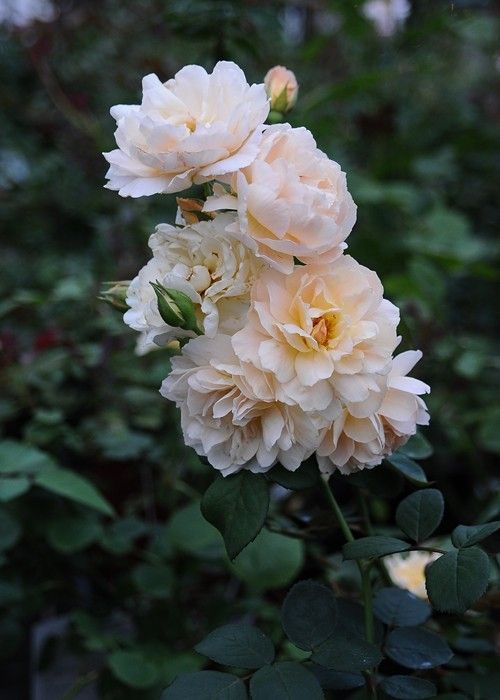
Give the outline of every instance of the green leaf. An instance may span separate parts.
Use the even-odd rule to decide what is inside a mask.
[[[161,599],[168,598],[171,592],[173,581],[172,571],[168,566],[161,564],[154,564],[142,563],[135,568],[132,573],[132,578],[135,584],[140,591],[149,596],[156,599]]]
[[[338,619],[337,624],[341,629],[342,633],[349,636],[353,635],[361,638],[367,641],[366,636],[365,620],[364,609],[362,605],[354,601],[343,598],[337,599],[338,609]],[[384,626],[376,617],[374,620],[374,641],[376,645],[380,644],[384,637]]]
[[[0,474],[5,474],[16,475],[21,474],[28,475],[33,474],[39,471],[43,468],[56,466],[54,462],[50,456],[36,448],[21,442],[10,440],[5,440],[0,442]]]
[[[398,627],[422,625],[431,616],[431,609],[427,602],[420,599],[409,591],[394,587],[389,587],[381,589],[377,592],[374,598],[373,605],[374,613],[379,620],[388,625]]]
[[[168,530],[168,538],[173,547],[183,552],[197,557],[210,559],[222,557],[224,552],[222,539],[218,531],[206,521],[201,512],[199,502],[195,501],[177,511],[170,520]]]
[[[103,497],[90,481],[76,473],[56,466],[52,466],[43,469],[35,475],[35,483],[39,486],[57,494],[73,500],[84,505],[94,509],[106,515],[113,516],[114,512],[113,508]]]
[[[230,674],[214,671],[200,671],[193,673],[183,674],[177,677],[173,683],[162,694],[160,700],[247,700],[247,694],[245,686],[239,678]]]
[[[400,539],[383,536],[370,536],[357,539],[355,541],[346,543],[343,547],[343,555],[345,560],[353,559],[372,558],[381,557],[390,554],[404,551],[410,549],[410,544]]]
[[[409,537],[417,542],[421,542],[428,538],[435,530],[439,525],[442,519],[444,511],[444,500],[440,491],[435,489],[422,489],[411,494],[404,499],[398,506],[396,513],[396,521],[398,525],[405,533]]]
[[[435,685],[431,682],[423,679],[410,676],[396,675],[389,678],[385,678],[380,684],[381,689],[390,696],[402,700],[424,700],[428,698],[436,696],[437,690]]]
[[[433,607],[441,611],[457,613],[463,613],[475,603],[483,594],[487,588],[489,575],[489,560],[487,554],[478,547],[473,546],[448,552],[440,557],[429,565],[426,570],[426,586],[430,601]]]
[[[0,508],[0,552],[6,551],[15,545],[21,535],[21,527],[17,520],[16,520],[6,511]]]
[[[425,459],[429,457],[433,454],[433,450],[432,446],[424,436],[419,432],[410,437],[407,443],[400,448],[399,453],[402,453],[412,459]]]
[[[28,491],[31,485],[27,476],[21,476],[17,477],[0,477],[0,502],[7,502],[14,499]]]
[[[315,459],[311,458],[303,463],[297,470],[293,471],[288,470],[279,464],[264,475],[272,481],[277,483],[285,488],[292,490],[301,490],[314,487],[318,483],[319,473],[318,467]]]
[[[365,680],[362,674],[356,673],[348,673],[333,671],[320,666],[316,664],[312,664],[309,668],[318,680],[322,688],[332,690],[347,690],[359,688],[365,685]]]
[[[206,638],[196,645],[195,651],[222,665],[248,669],[257,669],[266,664],[271,664],[274,659],[274,646],[270,639],[256,627],[244,624],[229,624],[218,628],[209,634]]]
[[[401,474],[395,474],[393,469],[383,464],[372,470],[368,469],[362,470],[339,478],[346,480],[349,484],[355,487],[364,489],[372,495],[384,498],[393,498],[399,495],[404,486],[404,480]]]
[[[401,474],[412,483],[418,486],[428,485],[428,480],[422,467],[405,454],[397,452],[387,458],[387,462],[399,473]]]
[[[303,566],[304,556],[304,545],[302,541],[263,529],[254,541],[249,544],[237,557],[231,567],[234,574],[251,586],[259,590],[263,590],[283,587],[289,584],[297,575]]]
[[[470,526],[458,525],[453,531],[451,536],[454,547],[460,548],[469,547],[474,545],[490,536],[500,529],[500,520],[475,526]]]
[[[281,613],[282,624],[285,632],[289,639],[299,648],[308,651],[312,650],[321,644],[333,634],[337,620],[337,603],[335,597],[330,589],[312,580],[298,582],[289,592],[284,601]]]
[[[318,681],[312,673],[298,663],[285,661],[276,663],[271,666],[265,666],[255,673],[250,682],[250,693],[252,700],[306,700],[324,700],[324,695]]]
[[[427,669],[436,667],[446,663],[452,658],[453,653],[446,641],[436,634],[422,627],[400,627],[392,631],[388,636],[385,645],[386,654],[394,661],[403,666],[413,669]]]
[[[100,536],[102,532],[102,528],[96,517],[88,517],[82,514],[55,519],[50,522],[47,529],[47,538],[52,547],[60,552],[68,554],[82,550],[96,541]]]
[[[119,650],[110,654],[108,658],[108,664],[114,676],[124,684],[137,689],[144,689],[153,686],[157,681],[157,671],[154,665],[141,653],[134,651]]]
[[[232,560],[240,553],[249,542],[253,541],[263,527],[269,509],[269,485],[264,476],[243,470],[238,473],[227,477],[221,477],[215,480],[204,494],[201,504],[202,512],[207,521],[216,527],[223,536],[228,556]]]
[[[377,647],[354,633],[352,629],[338,623],[334,634],[316,649],[310,658],[313,662],[328,669],[349,673],[356,673],[375,666],[382,660],[382,655]]]

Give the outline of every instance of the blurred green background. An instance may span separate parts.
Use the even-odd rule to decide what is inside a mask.
[[[500,445],[500,408],[495,385],[500,365],[495,314],[498,307],[498,179],[500,96],[499,14],[494,0],[413,0],[409,16],[387,37],[364,15],[363,3],[340,0],[265,1],[255,0],[53,0],[47,21],[10,20],[0,13],[0,233],[0,657],[0,698],[26,698],[35,673],[47,674],[70,659],[66,678],[47,695],[31,691],[34,700],[85,697],[158,699],[162,688],[181,670],[199,669],[204,659],[188,650],[210,629],[237,616],[258,617],[272,634],[285,587],[296,578],[317,575],[314,556],[300,541],[268,533],[235,568],[226,563],[218,534],[202,521],[196,501],[214,476],[182,442],[175,412],[157,393],[169,367],[168,353],[134,356],[135,334],[122,324],[120,314],[96,299],[103,280],[130,279],[147,259],[147,237],[159,221],[173,222],[175,198],[160,195],[133,201],[103,189],[106,164],[100,152],[114,147],[110,105],[139,102],[141,76],[154,71],[165,81],[187,62],[211,68],[218,59],[235,60],[253,82],[261,82],[267,69],[278,62],[294,70],[300,83],[299,101],[289,120],[312,130],[321,148],[342,165],[358,208],[358,222],[348,242],[351,254],[381,275],[387,295],[402,308],[402,346],[424,350],[417,374],[431,385],[431,426],[425,433],[435,450],[425,469],[447,496],[446,525],[498,516],[496,463]],[[275,512],[296,517],[318,499],[296,496],[274,503]],[[39,655],[33,641],[42,621],[61,620],[63,635],[42,634]],[[377,523],[384,525],[392,507],[374,495],[370,508]],[[108,509],[90,483],[111,503],[116,515],[106,515]]]

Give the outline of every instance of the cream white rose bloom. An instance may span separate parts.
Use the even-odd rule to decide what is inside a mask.
[[[233,214],[221,214],[213,220],[179,228],[175,226],[164,224],[159,225],[148,241],[154,255],[129,285],[126,301],[129,307],[124,316],[124,321],[132,328],[142,333],[141,352],[146,352],[149,344],[165,345],[171,338],[192,337],[195,333],[168,326],[159,313],[156,295],[150,282],[158,282],[164,287],[184,292],[195,305],[201,326],[208,336],[213,336],[220,330],[231,334],[244,325],[249,304],[249,290],[254,279],[262,267],[262,263],[254,257],[244,244],[226,230],[235,218]]]
[[[313,406],[320,396],[323,405],[328,395],[333,403],[346,405],[353,416],[361,418],[372,414],[380,407],[384,394],[385,384],[384,377],[390,371],[392,354],[399,341],[396,332],[400,312],[393,304],[383,298],[383,288],[376,274],[358,263],[352,257],[344,255],[327,266],[313,265],[297,266],[289,276],[273,270],[265,270],[254,283],[251,294],[251,305],[246,326],[233,337],[233,345],[239,358],[273,375],[286,394],[303,406],[307,400]]]
[[[286,469],[295,470],[313,452],[318,443],[318,428],[313,418],[296,406],[289,406],[275,400],[271,380],[251,365],[243,365],[234,354],[229,335],[218,335],[211,339],[204,335],[189,341],[180,354],[172,359],[172,371],[162,384],[160,392],[166,398],[175,402],[181,411],[181,421],[185,443],[194,448],[199,455],[206,456],[212,466],[225,476],[243,469],[248,469],[254,472],[267,472],[278,460]]]
[[[407,375],[422,356],[421,351],[405,351],[393,359],[390,372],[384,380],[385,388],[382,402],[378,411],[369,416],[356,418],[345,408],[341,416],[333,421],[331,427],[323,431],[321,444],[317,451],[317,459],[322,472],[331,473],[336,469],[345,474],[365,468],[371,468],[381,463],[382,459],[390,454],[406,442],[416,431],[418,425],[424,426],[429,424],[429,417],[425,403],[421,398],[422,394],[429,393],[430,388],[424,383]]]
[[[409,591],[421,599],[428,599],[425,582],[425,573],[426,567],[442,555],[438,553],[432,552],[415,551],[411,552],[397,553],[383,558],[384,563],[390,577],[394,584]]]
[[[179,192],[195,183],[201,183],[248,166],[256,156],[264,123],[270,110],[264,84],[250,86],[240,68],[234,62],[218,62],[210,75],[201,66],[189,65],[183,68],[171,79],[163,84],[154,73],[143,78],[143,97],[140,105],[116,105],[110,110],[117,123],[115,136],[118,148],[103,155],[111,165],[106,176],[110,181],[104,186],[124,196],[140,197],[154,194]]]
[[[238,209],[240,230],[253,247],[255,254],[283,273],[292,273],[295,257],[304,262],[320,261],[326,264],[337,258],[345,247],[344,241],[352,230],[356,219],[356,207],[347,188],[346,177],[339,164],[331,160],[317,148],[312,134],[306,128],[293,128],[288,124],[270,126],[265,130],[257,158],[247,167],[237,172],[228,180],[232,193],[225,192],[221,186],[215,187],[214,196],[208,198],[204,211],[214,211],[220,209]]]

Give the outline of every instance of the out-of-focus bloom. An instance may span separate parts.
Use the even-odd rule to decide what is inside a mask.
[[[297,101],[298,91],[298,85],[295,74],[291,71],[283,66],[277,65],[270,69],[267,73],[264,79],[264,83],[270,102],[271,109],[281,113],[285,113],[291,110]]]
[[[422,599],[427,599],[427,594],[425,584],[425,568],[441,556],[437,553],[417,551],[407,553],[397,553],[383,558],[384,564],[393,583],[401,588],[408,590],[416,596]]]
[[[251,365],[243,365],[234,354],[229,335],[218,335],[213,339],[203,336],[192,340],[182,349],[182,355],[172,358],[172,371],[162,384],[160,392],[166,398],[175,402],[181,411],[181,423],[186,444],[194,448],[199,455],[206,456],[212,466],[226,476],[244,468],[256,472],[267,472],[278,460],[286,469],[295,470],[317,447],[318,431],[315,421],[298,406],[290,406],[276,400],[272,388],[272,381]]]
[[[311,133],[303,127],[293,128],[287,123],[266,128],[257,159],[248,167],[233,175],[230,182],[234,196],[217,187],[214,196],[208,199],[205,210],[237,209],[242,233],[253,247],[256,254],[281,272],[292,273],[295,257],[304,262],[331,262],[341,254],[345,240],[353,228],[356,218],[356,207],[347,188],[346,177],[339,164],[331,160],[317,148]]]
[[[0,24],[3,23],[13,27],[22,28],[26,27],[36,21],[45,22],[52,22],[58,14],[51,0],[3,0],[0,4]]]
[[[159,225],[148,241],[154,255],[129,285],[126,301],[129,307],[124,316],[125,322],[135,330],[146,333],[141,346],[144,352],[148,342],[164,345],[173,338],[193,337],[195,333],[189,330],[182,330],[166,323],[159,312],[157,295],[151,283],[158,283],[164,288],[177,290],[188,296],[197,310],[199,325],[207,335],[214,336],[218,331],[232,333],[242,327],[246,319],[250,286],[262,265],[241,242],[225,229],[236,219],[233,214],[222,214],[212,221],[202,222],[181,228],[165,224]]]
[[[387,37],[392,36],[404,23],[410,14],[411,10],[411,6],[408,0],[370,0],[362,6],[362,14],[373,23],[377,32],[380,36]]]
[[[190,65],[181,69],[174,77],[163,84],[156,75],[150,74],[143,79],[143,96],[141,105],[116,105],[110,110],[117,123],[115,136],[118,148],[103,155],[111,165],[106,176],[109,180],[105,187],[118,191],[120,195],[136,197],[162,193],[178,192],[189,187],[193,183],[201,183],[250,165],[256,156],[264,123],[269,111],[269,105],[264,85],[248,85],[244,74],[236,64],[222,61],[217,64],[210,75],[201,66]]]
[[[233,337],[233,346],[240,359],[274,375],[283,391],[303,405],[305,400],[312,404],[320,399],[323,404],[328,396],[331,403],[335,403],[340,414],[340,402],[348,407],[352,417],[363,418],[378,410],[383,399],[385,386],[380,379],[390,371],[392,353],[399,342],[396,332],[400,312],[392,303],[383,298],[383,288],[376,274],[358,263],[352,257],[344,255],[327,266],[311,265],[299,266],[288,276],[273,270],[265,270],[252,286],[251,307],[245,327]]]
[[[421,351],[406,351],[394,358],[388,375],[380,379],[383,399],[379,409],[370,415],[354,417],[346,407],[340,417],[335,419],[332,425],[323,432],[321,444],[317,452],[318,463],[322,472],[331,474],[336,468],[344,475],[365,468],[371,468],[381,463],[382,459],[392,453],[409,439],[416,431],[417,425],[427,425],[429,421],[426,405],[419,396],[430,391],[428,385],[407,375],[422,356]]]

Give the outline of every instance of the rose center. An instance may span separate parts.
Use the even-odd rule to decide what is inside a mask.
[[[329,342],[335,337],[337,328],[337,316],[333,313],[328,313],[323,316],[313,319],[313,328],[310,335],[316,340],[319,345],[328,346]]]

